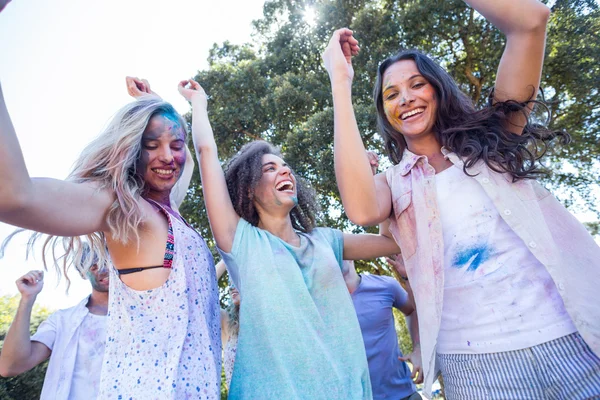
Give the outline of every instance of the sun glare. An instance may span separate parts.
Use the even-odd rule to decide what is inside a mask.
[[[303,16],[304,21],[310,26],[313,27],[316,25],[317,15],[315,9],[311,7],[307,7],[304,12],[304,18]]]

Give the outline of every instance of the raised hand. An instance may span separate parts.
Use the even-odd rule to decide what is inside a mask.
[[[44,272],[39,270],[32,270],[20,278],[16,281],[16,285],[23,298],[35,298],[41,291],[43,287],[43,282]]]
[[[398,357],[398,359],[404,362],[410,362],[412,365],[412,370],[411,379],[417,384],[423,383],[423,379],[424,379],[422,370],[422,366],[420,345],[418,344],[413,346],[413,351],[409,354],[402,357]]]
[[[353,36],[353,32],[347,28],[343,28],[335,31],[332,36],[322,56],[325,68],[329,75],[332,82],[339,80],[351,82],[354,76],[354,72],[351,60],[352,56],[357,55],[359,51],[358,41]]]
[[[206,93],[199,83],[192,79],[184,80],[179,83],[178,88],[179,93],[187,100],[190,102],[195,101],[197,105],[202,105],[206,108],[207,102]]]
[[[141,79],[134,77],[126,76],[126,82],[128,94],[135,98],[139,98],[147,96],[154,96],[160,98],[156,93],[151,90],[149,82],[145,79]]]

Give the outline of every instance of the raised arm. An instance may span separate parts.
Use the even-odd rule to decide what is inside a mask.
[[[214,139],[214,135],[208,118],[206,94],[200,85],[193,80],[186,80],[179,83],[179,90],[183,97],[192,103],[192,134],[197,157],[199,161],[204,198],[212,232],[219,248],[227,253],[231,251],[237,225],[240,218],[236,213],[230,198],[222,168],[219,162],[216,143]]]
[[[503,1],[487,0],[470,0],[466,2],[506,35],[506,45],[497,72],[494,101],[515,100],[520,102],[535,99],[539,87],[544,57],[546,34],[546,28],[550,13],[550,9],[542,3],[536,0],[507,0]],[[524,116],[520,113],[516,113],[511,119],[508,127],[513,133],[521,134],[526,121]]]
[[[0,356],[0,375],[4,377],[9,377],[14,376],[29,370],[45,360],[50,356],[51,352],[47,346],[39,342],[30,340],[30,330],[31,312],[37,296],[43,287],[43,271],[31,271],[17,280],[16,284],[21,294],[21,299],[14,319],[6,335]]]
[[[106,231],[105,214],[113,201],[113,194],[106,190],[100,190],[92,184],[83,184],[53,179],[43,178],[31,179],[28,173],[18,140],[8,112],[0,85],[0,170],[4,172],[0,178],[0,221],[45,233],[66,236],[82,235],[96,231]],[[55,151],[60,152],[58,142]]]
[[[352,66],[351,57],[359,52],[358,43],[349,29],[344,28],[335,31],[323,55],[324,64],[329,74],[332,90],[334,109],[334,154],[336,178],[345,211],[351,221],[359,225],[375,225],[390,215],[391,209],[391,194],[383,176],[376,179],[372,176],[369,160],[359,132],[352,104],[352,81],[354,73]]]

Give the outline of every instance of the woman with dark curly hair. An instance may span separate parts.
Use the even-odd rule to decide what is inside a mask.
[[[246,144],[227,165],[225,175],[218,160],[216,145],[206,110],[207,102],[204,92],[196,81],[181,81],[180,92],[193,106],[193,138],[199,161],[207,212],[215,239],[231,277],[243,300],[241,304],[239,338],[229,397],[236,399],[372,399],[367,361],[357,318],[341,272],[343,259],[368,259],[398,252],[398,248],[393,239],[380,235],[349,235],[333,229],[315,227],[315,195],[287,165],[276,148],[262,140]]]
[[[593,306],[600,281],[600,249],[582,225],[534,179],[544,174],[539,162],[549,141],[560,135],[568,141],[568,135],[550,131],[528,121],[540,81],[549,8],[536,0],[472,0],[468,3],[506,35],[506,45],[498,69],[495,88],[488,107],[478,111],[445,70],[419,51],[406,51],[384,60],[379,67],[374,92],[378,123],[393,168],[372,178],[351,103],[352,66],[350,58],[360,50],[351,30],[336,30],[323,56],[331,80],[334,103],[335,167],[340,193],[349,219],[360,225],[373,225],[390,218],[390,228],[399,246],[414,293],[419,317],[422,361],[427,396],[440,367],[447,398],[488,399],[543,398],[592,398],[600,393],[600,308]]]

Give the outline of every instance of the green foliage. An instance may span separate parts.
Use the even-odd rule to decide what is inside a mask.
[[[209,56],[209,69],[198,72],[196,77],[209,95],[209,114],[213,126],[221,160],[227,160],[249,141],[261,138],[281,147],[287,162],[300,174],[309,180],[318,192],[321,209],[319,224],[354,232],[364,231],[349,222],[342,208],[333,169],[333,117],[331,91],[327,74],[321,64],[321,54],[333,30],[345,26],[353,28],[362,50],[354,61],[353,101],[358,124],[366,146],[383,154],[382,143],[376,131],[375,112],[371,97],[377,65],[401,48],[416,48],[426,52],[448,70],[460,86],[479,105],[485,104],[489,91],[494,85],[496,70],[504,45],[504,36],[488,22],[459,0],[439,1],[434,0],[406,1],[376,0],[272,0],[265,3],[263,18],[254,22],[254,43],[241,45],[214,45]],[[556,171],[546,182],[567,204],[584,203],[600,215],[593,190],[598,190],[600,142],[600,95],[600,48],[596,36],[600,29],[600,11],[595,0],[558,0],[553,3],[547,43],[547,54],[542,84],[552,119],[550,128],[567,130],[573,137],[573,145],[552,148],[545,161]],[[195,178],[182,211],[213,245],[203,201],[201,184]],[[357,268],[379,274],[390,272],[381,260],[368,263],[358,263]],[[313,27],[304,20],[303,15],[309,6],[315,10],[317,18]],[[598,227],[593,221],[588,227]]]
[[[403,355],[411,354],[412,350],[412,343],[409,332],[407,326],[404,314],[397,309],[393,308],[393,312],[395,320],[395,328],[397,332],[400,349]]]
[[[0,378],[0,399],[11,400],[33,399],[39,398],[43,384],[47,366],[47,361],[26,372],[11,378]],[[4,296],[0,297],[0,339],[2,344],[18,307],[20,296]],[[51,311],[45,307],[36,304],[33,309],[30,326],[30,333],[33,334],[41,323],[51,314]]]

